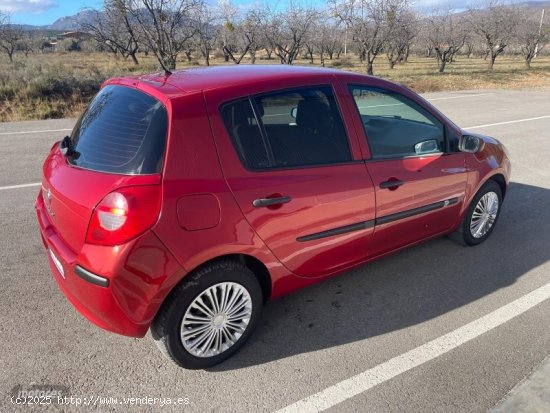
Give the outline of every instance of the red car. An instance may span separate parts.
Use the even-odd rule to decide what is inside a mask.
[[[166,355],[185,368],[206,368],[227,359],[239,349],[256,326],[263,303],[420,241],[452,233],[466,245],[480,244],[493,232],[509,182],[510,164],[505,148],[496,139],[464,132],[420,96],[399,85],[371,77],[334,70],[280,66],[243,66],[207,68],[108,80],[75,125],[71,135],[52,147],[43,166],[43,185],[36,204],[38,223],[54,277],[65,295],[84,316],[102,328],[128,336],[143,337],[148,329]]]

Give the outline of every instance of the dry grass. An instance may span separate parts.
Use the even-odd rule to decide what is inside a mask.
[[[14,64],[9,64],[5,56],[0,56],[0,122],[33,119],[43,119],[75,116],[79,114],[92,96],[96,93],[101,83],[109,77],[150,72],[157,69],[155,58],[140,56],[140,65],[137,66],[128,61],[118,60],[107,54],[81,52],[77,53],[59,52],[54,54],[43,54],[31,55],[27,58],[18,55]],[[532,70],[525,70],[522,58],[505,56],[497,59],[494,71],[489,73],[486,69],[486,63],[483,59],[459,57],[453,64],[448,65],[445,74],[438,74],[435,60],[423,57],[412,56],[408,63],[399,65],[390,70],[382,55],[375,63],[374,71],[377,76],[407,85],[418,92],[475,89],[550,87],[550,57],[540,58],[532,62]],[[348,55],[341,58],[326,61],[326,66],[361,72],[365,72],[365,66],[360,64],[356,56]],[[189,63],[181,61],[177,68],[182,68],[198,65],[197,61]],[[276,60],[259,59],[257,63],[279,64]],[[223,60],[216,56],[211,61],[213,65],[224,64]],[[309,65],[308,60],[298,60],[296,64]],[[314,65],[320,64],[317,58]]]

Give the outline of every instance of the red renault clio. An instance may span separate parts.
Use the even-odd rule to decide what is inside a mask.
[[[463,131],[420,96],[399,85],[371,77],[334,70],[280,66],[243,66],[196,69],[108,80],[79,119],[71,134],[52,148],[43,166],[43,184],[36,203],[37,218],[52,272],[63,293],[84,316],[102,328],[131,337],[143,337],[148,329],[165,354],[185,368],[207,368],[227,359],[240,348],[256,326],[263,303],[420,241],[451,233],[466,246],[484,242],[495,227],[510,178],[510,163],[504,146],[492,138]]]

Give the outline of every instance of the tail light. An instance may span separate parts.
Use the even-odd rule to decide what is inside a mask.
[[[123,188],[109,194],[94,208],[87,233],[86,242],[90,244],[107,245],[116,245],[124,243],[136,237],[152,227],[158,219],[161,205],[161,188],[158,184],[154,186],[136,186]]]

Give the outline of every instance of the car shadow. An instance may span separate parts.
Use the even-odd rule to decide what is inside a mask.
[[[463,247],[445,237],[427,242],[366,265],[268,304],[264,309],[258,328],[241,351],[227,361],[209,370],[215,372],[232,370],[265,363],[292,356],[362,340],[419,324],[475,301],[513,283],[532,269],[550,260],[550,190],[513,182],[509,188],[497,226],[488,241],[476,247]]]

